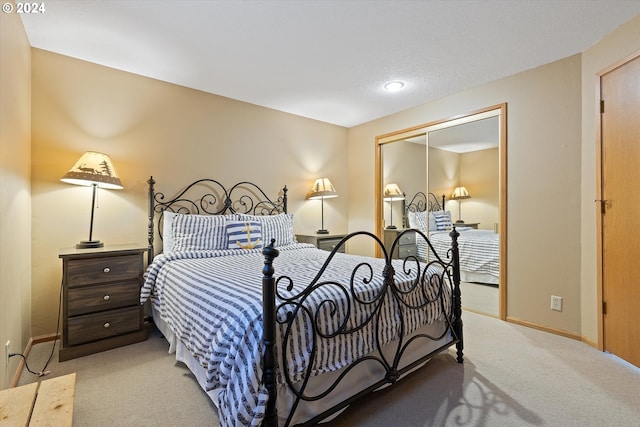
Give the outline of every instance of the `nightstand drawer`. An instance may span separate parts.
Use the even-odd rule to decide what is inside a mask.
[[[128,283],[78,287],[69,289],[67,296],[67,304],[68,316],[75,316],[88,313],[129,306],[139,305],[140,294],[138,281],[134,281]]]
[[[335,248],[342,239],[343,238],[328,238],[326,239],[318,239],[318,245],[317,247],[322,250],[331,251]],[[340,252],[344,252],[344,246],[343,246],[340,251]]]
[[[309,243],[315,245],[319,249],[327,251],[332,251],[345,236],[344,234],[338,234],[330,235],[322,234],[308,235],[298,234],[296,236],[296,240],[301,243]],[[345,253],[345,246],[342,246],[338,252]]]
[[[416,236],[415,232],[409,232],[399,237],[398,245],[415,245],[416,243]]]
[[[403,259],[409,256],[416,256],[417,254],[417,247],[414,245],[401,245],[397,247],[398,253],[398,258]]]
[[[417,256],[416,234],[414,230],[406,232],[404,229],[384,229],[384,245],[387,251],[391,251],[393,245],[397,237],[398,240],[396,246],[391,254],[392,258],[403,259],[409,256]],[[404,232],[405,234],[399,235]]]
[[[67,334],[67,344],[71,346],[122,334],[138,330],[142,328],[140,309],[138,306],[113,310],[92,314],[74,317],[68,319]]]
[[[115,281],[120,281],[129,279],[138,280],[142,270],[141,257],[137,255],[127,255],[123,256],[114,256],[91,259],[74,259],[68,261],[67,280],[68,287],[90,285]]]

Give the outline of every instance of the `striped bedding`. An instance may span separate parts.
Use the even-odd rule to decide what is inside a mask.
[[[461,273],[483,273],[495,279],[495,283],[498,283],[499,275],[499,252],[500,246],[499,239],[499,235],[490,230],[479,230],[465,227],[457,229],[460,233],[458,240],[460,260],[460,267]],[[449,236],[449,231],[433,231],[429,233],[429,238],[437,253],[443,258],[447,256],[447,252],[451,246],[451,239]],[[424,239],[418,238],[417,244],[418,248],[418,253],[421,259],[426,259],[427,249],[426,243]]]
[[[218,392],[219,417],[222,426],[258,426],[264,417],[267,394],[261,383],[262,309],[261,279],[264,259],[260,249],[248,250],[224,250],[181,252],[157,255],[145,274],[145,280],[141,295],[141,303],[150,298],[156,311],[206,371],[206,391],[214,390]],[[294,243],[278,248],[280,255],[273,261],[277,277],[285,275],[294,280],[294,292],[302,290],[316,275],[329,254],[310,245]],[[356,344],[344,338],[322,344],[318,349],[319,357],[312,362],[312,375],[341,368],[373,350],[373,341],[364,327]],[[361,298],[370,298],[376,293],[381,281],[382,260],[337,253],[322,279],[346,285],[356,264],[363,262],[373,263],[373,280],[368,283],[359,278],[357,291]],[[297,323],[296,336],[288,342],[289,360],[288,373],[295,380],[300,379],[308,357],[309,337],[303,320]],[[445,317],[444,309],[440,301],[428,305],[427,309],[411,314],[403,314],[410,330]],[[387,303],[383,308],[382,339],[386,342],[395,338],[398,331],[394,324],[396,315]],[[328,297],[338,301],[341,297],[335,286],[323,287],[305,302],[309,307],[319,307],[321,299]],[[401,261],[394,265],[397,283],[411,283],[403,272]],[[354,305],[351,313],[352,319],[363,319],[367,314],[367,309]],[[436,299],[438,291],[430,288],[426,293],[430,299]],[[415,303],[425,295],[414,291],[413,301],[408,301]],[[328,331],[336,326],[327,322],[324,327]],[[447,292],[445,306],[449,307],[449,296]],[[343,305],[338,304],[338,311],[346,309]],[[410,285],[400,284],[405,290]]]

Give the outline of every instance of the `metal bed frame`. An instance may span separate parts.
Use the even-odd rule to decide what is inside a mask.
[[[446,259],[440,258],[425,235],[417,230],[406,230],[399,234],[388,253],[378,237],[371,233],[362,231],[346,235],[329,255],[321,269],[303,291],[292,294],[293,280],[286,276],[277,276],[272,262],[280,254],[273,241],[263,249],[264,261],[262,284],[263,304],[263,382],[269,394],[263,426],[278,426],[278,414],[276,408],[278,374],[283,378],[296,399],[284,425],[289,425],[298,406],[305,401],[316,401],[330,394],[355,366],[365,363],[373,363],[384,367],[384,375],[370,386],[302,424],[313,425],[341,410],[357,399],[386,385],[393,384],[402,376],[450,346],[456,345],[457,362],[463,363],[463,328],[461,316],[460,274],[457,239],[459,234],[454,228],[450,234],[452,243]],[[302,381],[294,384],[285,362],[288,355],[287,350],[293,322],[306,320],[312,327],[312,348],[310,358],[314,357],[319,341],[337,336],[353,334],[366,327],[378,330],[382,307],[386,299],[398,312],[400,336],[390,357],[382,351],[378,334],[374,338],[377,351],[353,362],[321,394],[306,394],[306,387],[311,377],[311,362],[309,362]],[[189,214],[210,214],[243,213],[268,215],[287,212],[287,187],[283,188],[277,198],[271,199],[256,184],[244,181],[227,188],[215,179],[200,179],[188,185],[174,197],[167,199],[164,194],[154,190],[155,181],[152,176],[148,181],[149,189],[148,260],[152,261],[155,252],[154,245],[156,231],[162,240],[162,219],[165,211]],[[318,324],[319,312],[335,303],[327,299],[314,312],[304,305],[311,294],[327,286],[337,286],[335,282],[322,280],[323,272],[331,267],[331,261],[345,244],[357,236],[370,238],[383,249],[385,264],[382,287],[376,296],[366,299],[354,293],[355,278],[374,272],[370,264],[361,264],[355,267],[342,292],[350,304],[365,304],[372,308],[371,315],[354,325],[345,318],[337,319],[338,327],[330,331]],[[435,265],[441,273],[427,276],[427,266],[415,257],[409,257],[401,262],[404,273],[415,272],[415,279],[410,285],[398,286],[394,279],[395,272],[391,256],[403,234],[409,232],[418,233],[426,240],[434,256],[428,265]],[[408,335],[405,314],[413,310],[425,310],[429,304],[439,304],[445,314],[446,330],[439,336],[432,336],[422,333]],[[403,356],[408,349],[426,340],[438,340],[445,339],[444,345],[408,364],[403,364]],[[435,285],[438,290],[436,297],[428,296],[426,284]],[[426,206],[426,201],[413,200],[408,206]],[[449,306],[444,299],[445,287],[451,296]],[[419,295],[418,302],[409,295]],[[282,349],[279,356],[276,348]]]

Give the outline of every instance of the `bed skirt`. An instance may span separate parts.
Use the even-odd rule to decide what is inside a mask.
[[[309,420],[373,384],[385,375],[385,371],[380,365],[371,363],[362,363],[351,371],[332,393],[319,401],[304,401],[298,407],[292,420],[293,425]],[[175,353],[176,360],[185,364],[193,374],[202,389],[209,397],[217,408],[219,408],[218,390],[206,390],[206,371],[192,356],[185,345],[177,339],[169,327],[157,314],[156,310],[152,310],[153,318],[155,325],[169,343],[169,353]],[[447,333],[442,339],[424,344],[411,346],[405,354],[400,368],[408,365],[429,353],[435,351],[451,343],[452,337]],[[294,401],[294,395],[285,384],[280,384],[277,391],[278,399],[276,406],[279,418],[279,425],[284,425]],[[325,389],[327,384],[331,384],[345,368],[339,370],[326,373],[320,376],[313,377],[306,389],[306,394],[313,394]],[[446,322],[443,321],[424,326],[416,331],[411,335],[425,333],[434,336],[440,336],[447,326]],[[428,360],[401,376],[400,379],[423,366]],[[330,421],[347,408],[345,408],[332,416],[325,419],[321,422]],[[397,341],[393,341],[384,348],[390,348],[397,345]]]

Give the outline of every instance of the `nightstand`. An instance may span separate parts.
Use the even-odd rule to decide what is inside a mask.
[[[63,361],[145,340],[148,335],[143,323],[143,307],[139,301],[144,267],[143,262],[143,255],[146,249],[140,245],[129,244],[108,246],[91,249],[62,249],[59,255],[63,263],[63,326],[61,347],[59,353],[59,360]]]
[[[456,222],[452,225],[454,225],[457,227],[468,227],[476,229],[478,229],[479,223],[464,223]]]
[[[300,243],[310,243],[316,246],[317,248],[328,251],[332,251],[337,245],[346,235],[342,234],[324,234],[326,235],[318,234],[306,235],[298,234],[295,239]],[[345,248],[343,245],[338,252],[345,253]]]
[[[392,255],[392,258],[396,258],[403,259],[411,255],[416,256],[417,254],[416,236],[415,232],[409,232],[402,236]],[[393,243],[396,238],[405,229],[384,229],[384,246],[389,252]]]

